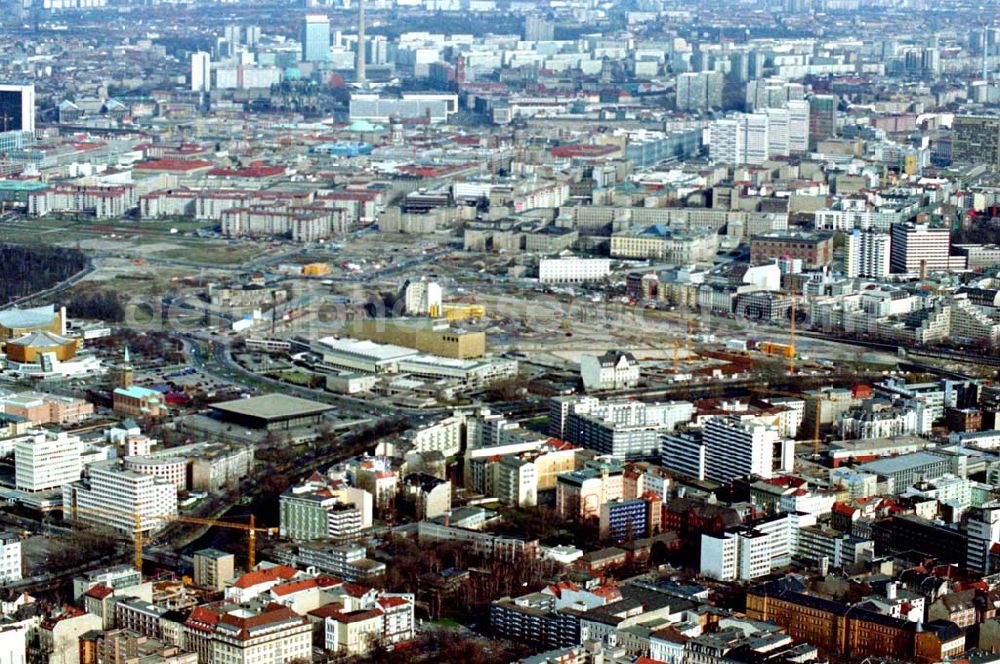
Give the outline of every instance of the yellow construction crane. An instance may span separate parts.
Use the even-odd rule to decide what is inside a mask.
[[[158,515],[147,517],[147,520],[159,520],[242,530],[248,533],[248,569],[255,567],[256,553],[256,541],[257,533],[272,535],[278,533],[279,529],[274,527],[257,527],[255,515],[251,514],[249,524],[223,521],[215,519],[177,515]],[[133,564],[138,571],[142,572],[144,536],[142,530],[143,519],[141,514],[134,514],[133,540],[134,552]],[[103,517],[112,517],[121,518],[123,513],[91,508],[83,508],[75,505],[70,510],[71,514],[64,514],[64,519],[71,518],[75,521],[80,513]]]
[[[795,336],[796,314],[796,303],[795,294],[793,290],[791,298],[791,307],[790,314],[791,318],[790,329],[790,338],[788,358],[789,360],[789,375],[793,375],[795,372]]]

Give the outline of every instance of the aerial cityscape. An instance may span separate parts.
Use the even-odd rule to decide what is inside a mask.
[[[1000,2],[888,0],[0,0],[0,664],[891,664],[1000,664]]]

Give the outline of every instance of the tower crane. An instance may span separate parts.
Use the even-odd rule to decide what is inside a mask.
[[[248,544],[248,569],[255,567],[256,555],[256,540],[258,532],[267,535],[277,534],[280,529],[273,527],[257,527],[255,515],[251,514],[249,524],[232,522],[209,518],[175,515],[154,515],[145,517],[146,521],[159,520],[241,530],[247,532]],[[143,548],[145,538],[143,532],[143,516],[137,513],[133,515],[133,564],[141,573],[143,561]],[[112,517],[120,519],[124,516],[121,512],[91,508],[85,508],[74,504],[69,510],[68,514],[64,511],[64,519],[69,518],[76,521],[79,514],[96,516],[105,518]]]

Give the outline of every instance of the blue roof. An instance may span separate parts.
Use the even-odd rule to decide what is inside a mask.
[[[643,229],[642,234],[649,235],[653,235],[666,236],[671,234],[670,229],[666,225],[660,224],[655,224]]]
[[[115,389],[115,394],[126,396],[137,399],[143,399],[156,397],[160,397],[160,393],[137,385],[133,385],[127,388],[122,388],[120,387]]]

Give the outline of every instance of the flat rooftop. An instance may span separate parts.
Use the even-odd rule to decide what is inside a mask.
[[[214,410],[229,414],[265,419],[282,419],[322,413],[332,410],[332,406],[318,402],[282,394],[269,394],[255,397],[246,398],[213,404],[209,406]]]

